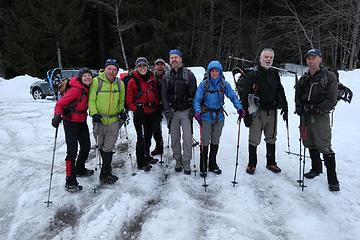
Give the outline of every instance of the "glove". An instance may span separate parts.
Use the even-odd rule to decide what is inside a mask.
[[[52,118],[52,122],[51,123],[54,128],[58,128],[59,125],[62,120],[62,117],[60,115],[56,115]]]
[[[93,122],[98,123],[100,123],[102,118],[103,117],[99,114],[95,114],[91,117],[93,118]]]
[[[171,121],[173,117],[173,112],[170,108],[169,110],[165,111],[165,117],[167,121],[167,126],[170,131]]]
[[[144,112],[143,105],[139,104],[138,103],[136,110],[135,109],[135,114],[141,115],[145,113]]]
[[[190,120],[192,120],[194,116],[194,110],[192,107],[190,110],[189,108],[188,116]]]
[[[173,111],[169,109],[169,110],[166,111],[165,114],[166,119],[172,119],[173,117]]]
[[[249,114],[246,114],[244,118],[244,122],[245,126],[249,128],[251,125],[253,120],[253,116]]]
[[[288,121],[288,109],[289,108],[285,107],[281,109],[280,115],[282,115],[283,119],[285,122]]]
[[[295,113],[300,116],[302,116],[304,114],[305,110],[304,111],[304,106],[298,105],[296,107]]]
[[[308,105],[304,106],[304,114],[315,115],[320,113],[320,110],[318,106],[314,105]]]
[[[121,111],[118,116],[118,119],[125,122],[128,118],[128,113],[125,111]]]
[[[198,123],[201,125],[202,121],[201,117],[201,113],[200,112],[196,112],[194,116]]]
[[[246,113],[243,109],[238,109],[240,110],[237,110],[238,115],[239,115],[238,119],[240,120],[245,117]]]

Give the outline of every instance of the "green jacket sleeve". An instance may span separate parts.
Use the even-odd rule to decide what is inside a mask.
[[[120,100],[119,98],[120,104],[120,111],[123,111],[124,110],[125,102],[125,86],[124,82],[120,80]]]
[[[96,78],[94,78],[90,86],[89,95],[88,105],[89,109],[89,115],[92,116],[95,114],[99,114],[98,113],[96,105],[97,92],[98,84],[98,79]]]

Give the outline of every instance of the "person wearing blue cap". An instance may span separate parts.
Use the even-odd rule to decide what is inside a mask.
[[[200,83],[196,93],[194,101],[195,119],[198,121],[202,128],[201,135],[200,160],[200,176],[204,178],[207,174],[207,163],[209,146],[210,144],[209,163],[209,171],[218,174],[223,173],[217,164],[216,158],[219,146],[219,142],[223,127],[226,113],[223,107],[225,95],[231,100],[239,115],[239,119],[244,117],[245,113],[239,100],[232,89],[229,83],[223,78],[222,71],[222,64],[218,61],[211,61],[207,68],[207,79],[206,79]]]
[[[192,157],[192,120],[194,115],[193,106],[193,100],[195,96],[197,85],[195,76],[191,71],[183,66],[182,59],[182,52],[178,49],[169,50],[169,55],[171,67],[171,70],[165,73],[161,83],[162,101],[164,111],[171,137],[171,145],[174,159],[176,160],[175,171],[180,172],[184,168],[184,174],[189,175],[191,174],[190,161]],[[181,150],[181,143],[180,139],[182,135],[183,153]]]
[[[305,56],[309,70],[298,81],[295,88],[295,94],[296,112],[300,117],[300,123],[301,139],[305,147],[309,149],[312,167],[310,171],[304,174],[304,177],[311,179],[322,173],[322,162],[319,154],[322,153],[325,165],[327,169],[327,174],[328,186],[330,191],[340,191],[339,182],[337,178],[336,169],[335,154],[331,147],[331,135],[330,118],[329,114],[336,104],[338,95],[338,82],[335,74],[325,68],[321,67],[322,59],[321,50],[312,48],[308,51]]]

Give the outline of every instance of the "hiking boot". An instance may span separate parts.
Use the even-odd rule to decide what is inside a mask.
[[[200,177],[207,177],[207,172],[200,172]]]
[[[177,172],[181,172],[182,170],[182,160],[176,160],[175,171]]]
[[[190,175],[191,174],[191,170],[190,163],[189,161],[183,163],[184,174],[186,175]]]
[[[161,146],[156,146],[155,148],[151,153],[152,156],[159,155],[163,154],[163,147]]]
[[[139,170],[144,170],[146,172],[151,171],[149,170],[153,167],[149,164],[145,165],[141,167],[138,167]]]
[[[312,179],[317,176],[320,175],[320,172],[316,172],[315,170],[311,169],[310,171],[304,174],[304,177],[308,179]]]
[[[77,172],[77,176],[80,177],[86,177],[90,176],[94,174],[94,170],[90,170],[90,169],[85,168],[82,170],[78,170]]]
[[[116,182],[118,179],[118,177],[117,176],[112,174],[111,172],[109,176],[109,177],[114,179]]]
[[[117,180],[113,177],[111,176],[113,175],[110,175],[106,176],[100,176],[100,180],[102,184],[114,184],[116,181]]]
[[[222,172],[220,168],[218,166],[216,162],[216,157],[218,150],[219,145],[217,144],[212,144],[210,145],[209,162],[209,172],[212,172],[216,174],[221,174]]]
[[[281,169],[275,164],[271,165],[267,165],[266,168],[271,171],[275,173],[280,173],[281,171]]]
[[[150,160],[148,161],[150,165],[151,164],[156,164],[159,160],[150,156],[148,159]]]
[[[221,175],[222,171],[215,162],[215,165],[209,166],[209,172],[212,172],[219,175],[220,173]]]
[[[246,172],[251,175],[253,175],[255,171],[256,168],[257,167],[251,164],[249,164],[246,169]]]
[[[327,185],[329,186],[329,191],[340,191],[339,183],[335,184],[331,184]]]
[[[70,176],[66,177],[65,191],[66,190],[70,192],[76,192],[82,190],[83,187],[77,182],[76,177],[72,176]]]
[[[208,152],[209,148],[210,147],[206,146],[201,145],[200,148],[200,172],[205,172],[205,173],[207,172],[208,160]]]

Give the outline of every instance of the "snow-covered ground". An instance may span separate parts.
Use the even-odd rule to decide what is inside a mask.
[[[248,129],[241,124],[238,174],[237,179],[239,183],[235,188],[229,183],[233,180],[236,152],[238,126],[236,112],[231,103],[226,100],[226,109],[229,115],[226,119],[217,161],[223,170],[223,175],[216,176],[210,173],[207,179],[208,189],[204,191],[202,177],[173,172],[174,162],[170,165],[168,180],[164,178],[165,166],[155,165],[149,173],[139,171],[133,176],[124,137],[125,132],[122,128],[114,161],[113,172],[120,178],[117,183],[99,190],[94,194],[92,188],[98,184],[98,171],[93,177],[77,179],[85,188],[79,193],[72,194],[64,191],[65,175],[65,154],[64,129],[60,127],[56,149],[50,207],[46,207],[48,192],[55,131],[50,124],[55,101],[47,100],[34,101],[29,93],[29,85],[38,79],[27,76],[20,76],[10,80],[0,79],[0,239],[172,239],[265,239],[321,239],[354,240],[360,237],[360,170],[359,166],[360,146],[358,140],[360,116],[357,92],[360,86],[360,70],[350,72],[340,72],[341,81],[353,90],[355,95],[351,105],[340,101],[334,114],[333,147],[336,154],[338,175],[341,185],[341,192],[328,192],[326,174],[306,182],[307,187],[302,192],[296,181],[298,177],[299,157],[285,154],[287,147],[286,128],[284,122],[278,121],[277,162],[283,171],[278,175],[265,169],[265,145],[263,141],[258,149],[258,166],[254,176],[247,175],[244,170],[247,164],[247,141]],[[292,152],[298,152],[298,116],[290,114],[290,146]],[[285,75],[282,79],[290,105],[290,113],[293,112],[294,78]],[[131,142],[130,149],[134,157],[135,141],[135,132],[131,123],[128,128]],[[202,77],[204,68],[193,68],[199,81]],[[93,154],[87,165],[95,169],[97,161]],[[199,140],[199,126],[194,123],[194,137]],[[166,147],[168,138],[165,124],[163,124],[163,136]],[[198,170],[199,147],[196,147],[194,158]],[[233,85],[231,73],[225,73],[227,80]],[[309,170],[309,160],[305,166]],[[91,118],[88,122],[91,129]],[[164,161],[167,155],[165,150]]]

